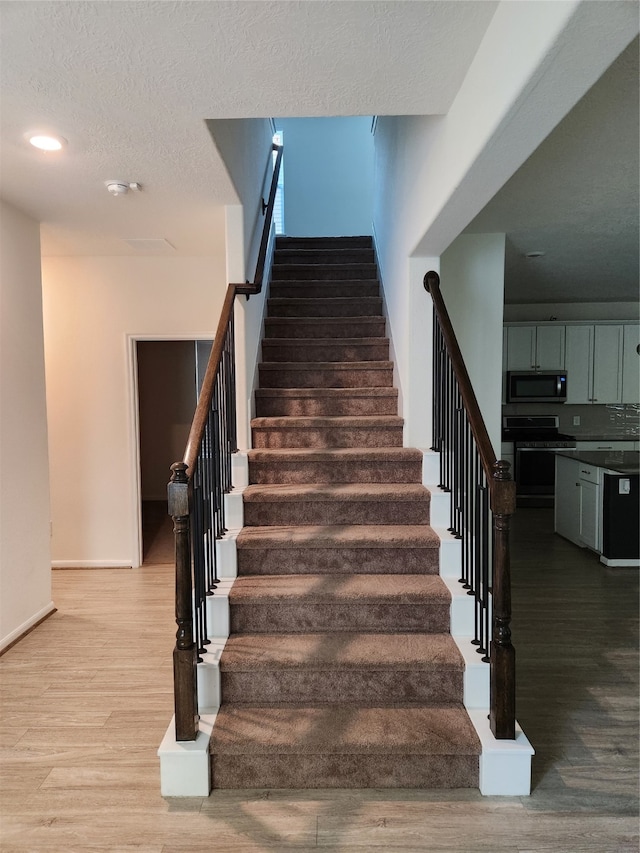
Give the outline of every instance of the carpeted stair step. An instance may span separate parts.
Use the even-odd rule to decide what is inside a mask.
[[[274,257],[273,271],[276,279],[282,265],[333,265],[362,264],[373,265],[375,261],[373,248],[348,246],[350,247],[335,247],[328,249],[324,247],[277,247]]]
[[[445,633],[449,630],[451,596],[440,576],[427,574],[415,575],[381,574],[332,575],[289,574],[269,576],[245,576],[237,579],[229,593],[231,634],[284,632],[288,633],[374,631],[382,635],[393,632]]]
[[[287,317],[300,318],[382,316],[382,300],[378,297],[338,297],[334,298],[316,298],[312,299],[300,298],[268,298],[268,317]]]
[[[262,388],[342,388],[393,387],[393,363],[388,361],[342,362],[264,362],[259,365],[259,380]]]
[[[239,575],[320,574],[324,573],[347,574],[437,574],[439,570],[439,555],[440,539],[429,525],[401,525],[285,526],[245,527],[237,537],[237,562]]]
[[[368,281],[362,280],[360,281],[333,281],[315,282],[311,281],[295,282],[272,282],[269,293],[271,298],[294,298],[303,299],[326,298],[341,298],[380,297],[380,286],[377,280]]]
[[[337,341],[333,339],[314,339],[310,341],[303,341],[295,339],[271,339],[262,341],[262,353],[264,361],[269,362],[348,362],[385,361],[389,359],[389,340],[385,338],[347,338]]]
[[[309,280],[314,281],[337,280],[367,280],[376,279],[378,273],[376,264],[372,262],[358,262],[350,263],[312,263],[280,264],[274,263],[272,270],[272,281],[296,281]]]
[[[445,633],[399,632],[382,636],[378,633],[332,631],[328,633],[291,634],[281,633],[235,634],[228,639],[220,659],[222,693],[226,702],[243,705],[263,702],[307,704],[396,705],[400,703],[449,704],[461,702],[463,695],[463,659],[451,636]]]
[[[300,338],[304,339],[315,338],[351,338],[362,337],[369,338],[385,336],[386,320],[379,316],[364,316],[360,315],[352,317],[301,318],[293,317],[267,317],[264,322],[266,339],[279,338]]]
[[[346,448],[401,447],[403,438],[403,419],[393,415],[383,416],[338,417],[288,417],[256,418],[251,421],[253,449],[301,448]]]
[[[331,237],[300,237],[278,236],[276,239],[276,250],[293,248],[330,249],[353,248],[371,248],[373,244],[372,236],[361,236],[345,237],[341,236]]]
[[[360,446],[353,448],[336,448],[320,450],[316,447],[300,449],[255,449],[248,452],[249,470],[249,480],[252,484],[295,483],[420,483],[422,479],[422,452],[416,449],[397,447],[387,447],[364,449]]]
[[[430,495],[426,487],[416,484],[329,484],[325,485],[288,485],[248,486],[243,493],[245,526],[337,525],[341,524],[374,525],[429,524]]]
[[[480,741],[464,709],[459,706],[444,707],[422,706],[356,708],[352,706],[246,706],[231,705],[220,708],[213,732],[211,746],[212,783],[215,788],[449,788],[478,787]]]
[[[276,388],[257,389],[255,395],[256,417],[273,417],[296,416],[306,417],[388,415],[396,415],[398,406],[398,393],[396,388]]]

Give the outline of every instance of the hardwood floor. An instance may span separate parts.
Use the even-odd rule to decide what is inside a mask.
[[[135,851],[139,853],[257,853],[261,851],[437,851],[511,853],[612,853],[638,851],[638,570],[605,568],[592,555],[553,535],[550,510],[519,510],[514,523],[514,639],[518,656],[518,718],[537,750],[530,798],[484,798],[476,791],[373,790],[216,792],[210,799],[163,800],[160,795],[157,748],[172,713],[173,580],[171,567],[156,562],[138,570],[54,571],[54,599],[59,610],[0,659],[0,744],[1,848],[4,853]]]

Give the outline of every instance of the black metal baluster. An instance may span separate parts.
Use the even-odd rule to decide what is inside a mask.
[[[203,574],[204,554],[202,490],[201,464],[199,458],[193,478],[192,531],[192,542],[194,589],[194,638],[197,654],[197,662],[203,662],[200,656],[204,651],[203,639],[204,633],[202,619],[202,607],[204,596],[204,579]]]

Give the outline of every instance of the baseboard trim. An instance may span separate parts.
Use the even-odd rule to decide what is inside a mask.
[[[610,558],[600,555],[600,562],[606,566],[615,567],[636,568],[640,568],[640,560],[637,558],[626,559]]]
[[[52,600],[51,602],[0,641],[0,656],[2,655],[15,645],[40,624],[58,610]]]
[[[132,569],[131,563],[126,561],[83,560],[55,560],[51,562],[52,569],[111,569],[115,568],[120,569]]]

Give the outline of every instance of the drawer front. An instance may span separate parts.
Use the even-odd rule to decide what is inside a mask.
[[[578,450],[596,451],[605,451],[609,450],[620,451],[633,450],[635,442],[628,440],[611,440],[609,441],[577,441],[576,444]]]
[[[591,483],[598,484],[599,480],[599,473],[600,469],[596,466],[592,466],[580,461],[579,462],[579,473],[580,479]]]

